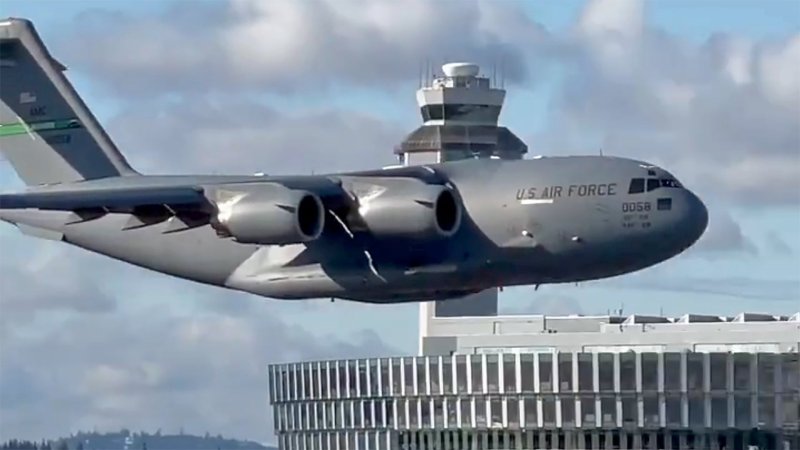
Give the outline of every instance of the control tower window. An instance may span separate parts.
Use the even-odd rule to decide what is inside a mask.
[[[659,188],[660,187],[660,183],[659,179],[653,178],[648,178],[647,181],[647,191],[649,192]]]
[[[433,105],[426,105],[421,108],[421,112],[424,121],[433,120],[448,120],[465,121],[483,123],[497,123],[502,106],[484,105],[446,104],[437,104]]]
[[[644,192],[644,186],[645,188],[644,179],[642,178],[635,178],[631,180],[628,193],[631,194],[641,193]]]

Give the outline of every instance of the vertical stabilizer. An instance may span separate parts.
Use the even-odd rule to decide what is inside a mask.
[[[0,150],[26,185],[51,184],[136,174],[81,99],[63,73],[67,69],[51,57],[29,20],[11,18],[0,20]]]

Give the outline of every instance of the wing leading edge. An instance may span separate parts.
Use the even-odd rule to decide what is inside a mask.
[[[154,188],[142,187],[70,191],[34,192],[0,195],[0,209],[31,209],[68,211],[87,210],[102,210],[106,212],[133,213],[138,209],[145,207],[190,208],[205,211],[209,203],[204,194],[204,189],[199,186],[187,186],[183,187],[160,187]]]

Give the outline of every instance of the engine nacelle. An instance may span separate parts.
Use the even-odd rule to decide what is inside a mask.
[[[359,204],[357,217],[350,222],[355,224],[355,228],[363,227],[376,236],[423,239],[428,238],[446,238],[456,233],[461,225],[462,213],[462,204],[456,193],[451,189],[442,185],[430,185],[417,180],[383,178],[365,188],[353,190]]]
[[[287,189],[281,186],[260,186],[247,188],[244,192],[235,190],[223,193],[218,193],[217,214],[212,224],[220,235],[230,237],[241,243],[271,245],[295,244],[315,240],[321,235],[325,224],[325,210],[319,196],[307,191]]]

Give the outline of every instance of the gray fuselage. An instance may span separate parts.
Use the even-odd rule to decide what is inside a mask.
[[[61,226],[64,213],[37,211],[27,223],[61,232],[66,242],[137,265],[179,277],[274,298],[291,299],[332,297],[371,302],[401,302],[457,297],[492,287],[573,282],[605,278],[639,270],[673,257],[693,244],[707,228],[707,212],[702,202],[664,170],[642,162],[615,157],[575,156],[515,161],[473,160],[435,165],[425,168],[401,168],[357,173],[276,178],[197,176],[139,176],[90,181],[76,184],[73,191],[137,184],[157,189],[180,185],[255,184],[270,182],[324,186],[332,180],[355,179],[365,176],[417,177],[428,171],[454,187],[464,208],[459,230],[451,237],[424,239],[390,238],[364,233],[349,234],[341,231],[335,220],[327,220],[323,234],[315,241],[285,245],[248,245],[218,236],[210,225],[164,234],[165,223],[125,229],[131,215],[115,214]],[[23,210],[14,222],[26,223]]]

